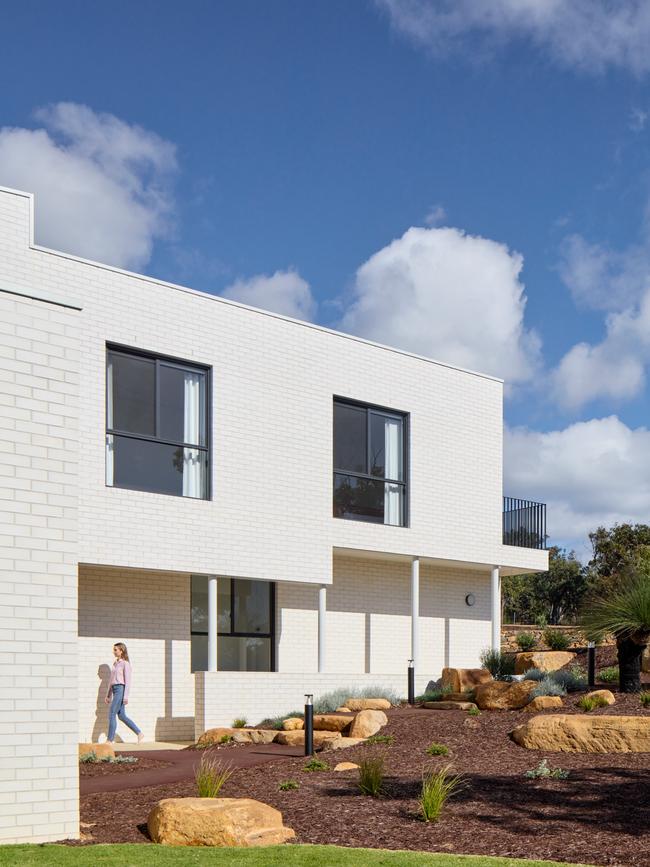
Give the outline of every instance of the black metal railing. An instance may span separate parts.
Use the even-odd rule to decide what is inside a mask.
[[[546,504],[503,496],[503,544],[520,547],[540,549],[545,549],[547,536],[546,529]]]

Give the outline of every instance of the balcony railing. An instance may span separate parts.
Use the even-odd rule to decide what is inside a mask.
[[[503,544],[520,547],[539,549],[546,549],[546,504],[504,496],[503,501]]]

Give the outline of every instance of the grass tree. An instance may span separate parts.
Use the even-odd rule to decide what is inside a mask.
[[[618,588],[605,593],[590,601],[581,618],[581,625],[588,639],[598,641],[610,634],[616,638],[619,664],[619,687],[621,692],[631,693],[641,691],[641,672],[643,652],[650,641],[650,559],[641,557],[636,564],[630,569]]]

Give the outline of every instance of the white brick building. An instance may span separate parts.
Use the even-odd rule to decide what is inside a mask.
[[[503,542],[502,491],[502,381],[194,291],[38,247],[33,242],[33,198],[27,194],[0,188],[0,588],[1,638],[0,841],[52,840],[77,835],[77,742],[106,737],[106,709],[102,699],[114,641],[126,641],[135,671],[129,711],[149,739],[190,739],[205,728],[244,715],[251,722],[302,705],[304,692],[318,693],[334,687],[380,683],[405,693],[407,659],[414,657],[419,689],[445,665],[474,666],[481,649],[499,640],[499,575],[546,569],[547,553],[534,547],[543,531],[538,509],[511,503],[508,528],[528,530]]]

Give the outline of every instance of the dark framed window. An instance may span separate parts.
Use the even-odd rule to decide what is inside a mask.
[[[334,479],[333,512],[335,517],[406,527],[407,511],[407,417],[404,413],[334,398]]]
[[[275,583],[234,578],[217,578],[217,607],[218,613],[217,662],[219,671],[275,671]],[[202,671],[207,669],[208,618],[208,576],[191,575],[191,671]]]
[[[208,409],[209,369],[169,358],[109,346],[107,350],[106,385],[106,484],[110,486],[201,499],[209,499],[209,440]]]

